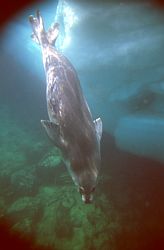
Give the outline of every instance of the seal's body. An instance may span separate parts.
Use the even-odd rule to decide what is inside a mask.
[[[46,75],[47,85],[47,92],[46,96],[47,100],[47,108],[49,117],[49,121],[41,120],[42,124],[45,128],[49,136],[53,141],[62,151],[66,161],[66,165],[76,185],[78,186],[84,202],[88,203],[92,201],[92,192],[94,191],[99,170],[100,164],[100,141],[102,133],[102,123],[100,118],[93,121],[91,113],[84,97],[76,71],[68,59],[57,51],[53,44],[56,40],[58,33],[58,24],[54,24],[49,30],[48,32],[45,32],[42,18],[38,11],[36,17],[30,16],[29,20],[32,25],[33,31],[33,38],[40,45],[42,50],[43,62]]]

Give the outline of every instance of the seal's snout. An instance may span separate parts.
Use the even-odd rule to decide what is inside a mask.
[[[95,191],[95,187],[91,188],[92,189],[85,188],[81,186],[79,187],[79,191],[82,196],[82,200],[85,204],[89,204],[92,203],[93,199],[93,192]]]
[[[86,195],[88,196],[85,195],[82,195],[82,199],[85,204],[91,204],[93,200],[93,195],[88,195],[90,196]]]

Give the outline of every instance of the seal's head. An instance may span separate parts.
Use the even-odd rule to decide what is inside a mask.
[[[91,187],[85,186],[79,186],[79,193],[81,194],[83,202],[87,204],[92,203],[93,198],[93,194],[95,190],[95,186]]]
[[[100,161],[99,156],[98,154],[94,154],[87,157],[86,156],[86,155],[79,157],[79,159],[75,161],[75,160],[71,162],[70,167],[70,171],[72,178],[74,182],[78,188],[79,193],[81,194],[82,200],[84,203],[88,204],[92,202],[93,198],[93,194],[95,190],[95,188],[97,184],[97,179],[99,171]]]

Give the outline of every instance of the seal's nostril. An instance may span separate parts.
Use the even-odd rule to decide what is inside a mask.
[[[83,202],[85,202],[85,204],[91,204],[93,202],[89,199],[87,199]]]

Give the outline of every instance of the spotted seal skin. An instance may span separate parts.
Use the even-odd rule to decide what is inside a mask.
[[[29,18],[33,31],[32,37],[34,41],[38,43],[41,47],[44,67],[46,75],[47,87],[46,95],[47,101],[47,108],[49,117],[49,121],[43,120],[41,122],[47,133],[56,146],[57,146],[62,150],[68,170],[73,180],[78,187],[78,189],[82,196],[82,200],[86,203],[91,203],[96,184],[100,166],[100,143],[102,132],[102,123],[100,118],[93,121],[92,116],[86,101],[83,95],[79,80],[76,71],[73,66],[65,56],[59,53],[53,44],[54,44],[57,38],[59,30],[59,26],[57,23],[53,24],[47,32],[45,31],[42,17],[38,10],[35,16],[30,16]]]

